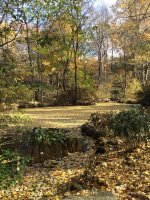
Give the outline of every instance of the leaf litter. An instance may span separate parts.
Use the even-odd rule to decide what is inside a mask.
[[[94,143],[93,139],[89,139],[90,143],[90,149],[84,153],[76,152],[68,155],[68,156],[61,159],[51,160],[45,161],[43,168],[39,163],[31,167],[28,166],[21,181],[17,182],[16,185],[12,186],[6,191],[0,191],[0,199],[6,200],[15,199],[23,200],[27,199],[39,200],[37,199],[46,200],[61,200],[63,197],[77,195],[89,195],[97,192],[98,191],[110,191],[116,195],[121,200],[150,200],[150,142],[146,145],[142,143],[137,148],[133,148],[120,138],[114,139],[117,144],[113,143],[111,138],[105,139],[103,140],[108,140],[105,154],[95,154]]]

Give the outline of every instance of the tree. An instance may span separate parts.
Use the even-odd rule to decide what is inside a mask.
[[[124,55],[124,61],[125,69],[127,65],[132,65],[132,67],[134,71],[134,73],[139,80],[143,89],[148,84],[149,74],[149,64],[150,62],[149,57],[150,59],[149,52],[150,47],[149,44],[149,32],[148,27],[147,25],[149,21],[150,3],[146,1],[142,1],[128,0],[129,1],[120,0],[118,2],[114,8],[115,13],[116,27],[117,27],[115,32],[116,36],[115,37],[117,41],[116,43],[120,48]]]
[[[77,104],[78,94],[78,70],[77,59],[82,55],[81,52],[81,46],[83,39],[84,41],[86,23],[88,19],[89,15],[89,11],[91,8],[90,1],[88,0],[81,0],[73,1],[69,0],[68,12],[70,13],[70,19],[72,35],[72,45],[73,53],[74,71],[74,102],[75,106]]]
[[[110,15],[106,6],[102,5],[99,10],[93,12],[95,12],[93,19],[94,17],[94,24],[91,25],[93,26],[90,31],[92,36],[92,39],[94,43],[94,47],[95,46],[98,59],[98,79],[99,85],[103,80],[105,76],[106,79],[106,70],[104,65],[105,65],[107,61],[106,61],[108,56],[109,42],[109,21]]]

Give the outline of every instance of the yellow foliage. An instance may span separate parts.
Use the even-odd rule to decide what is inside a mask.
[[[133,101],[137,99],[137,92],[141,91],[142,89],[140,84],[138,80],[136,79],[130,79],[128,83],[126,97],[127,99]]]

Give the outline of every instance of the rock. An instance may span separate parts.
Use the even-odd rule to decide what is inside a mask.
[[[96,194],[88,196],[77,196],[64,198],[63,200],[117,200],[117,198],[110,192],[106,192],[108,191],[104,192],[100,192]]]

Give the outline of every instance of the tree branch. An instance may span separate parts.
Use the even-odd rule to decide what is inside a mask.
[[[8,44],[9,43],[13,42],[15,40],[19,33],[22,27],[22,24],[21,24],[19,29],[17,33],[15,34],[14,38],[4,43],[0,44],[0,47],[2,47]]]

